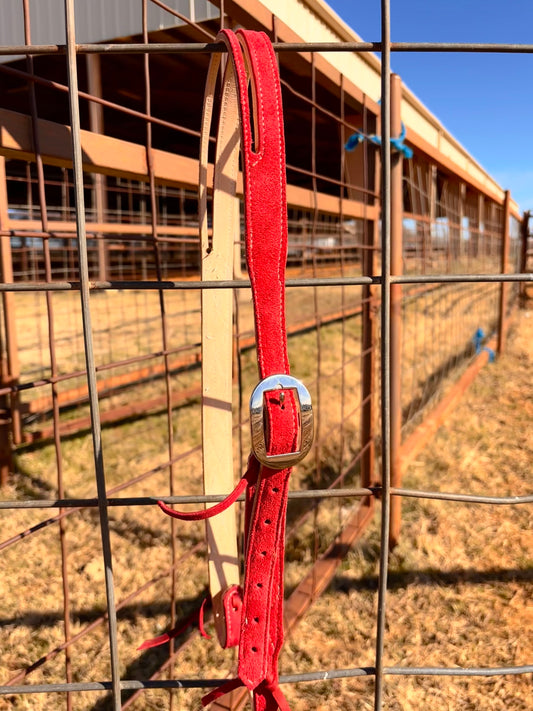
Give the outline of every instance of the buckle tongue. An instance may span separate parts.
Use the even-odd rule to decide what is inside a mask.
[[[291,467],[304,458],[311,448],[314,436],[312,402],[309,392],[302,382],[292,376],[284,374],[277,374],[268,377],[259,382],[252,393],[250,400],[251,443],[253,454],[260,463],[271,469],[279,470]],[[264,414],[264,394],[277,390],[292,390],[295,394],[299,412],[300,429],[299,436],[299,447],[298,451],[269,455],[266,451]]]

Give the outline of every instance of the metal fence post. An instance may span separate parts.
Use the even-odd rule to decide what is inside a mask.
[[[375,395],[376,379],[375,375],[376,361],[375,347],[376,343],[376,302],[375,286],[365,284],[362,288],[361,378],[361,447],[362,451],[361,464],[361,486],[368,487],[374,483],[375,475]],[[378,242],[379,228],[378,221],[365,220],[363,237],[364,247],[362,251],[362,276],[373,276],[376,272],[376,246]],[[379,154],[376,150],[373,157],[373,164],[374,176],[373,184],[375,192],[379,193],[380,177],[380,163]],[[373,197],[370,203],[374,204],[378,201]],[[369,199],[366,195],[365,201]]]
[[[19,365],[15,312],[14,294],[10,292],[2,292],[3,325],[3,341],[2,346],[4,350],[1,356],[0,371],[0,387],[12,386],[18,379],[20,374]],[[20,420],[18,404],[18,395],[12,395],[2,396],[0,405],[4,410],[3,421],[0,425],[0,486],[6,485],[10,473],[13,469],[11,432],[20,434]],[[2,236],[0,240],[0,278],[3,283],[13,283],[13,268],[10,236]],[[7,180],[4,157],[0,157],[0,229],[6,231],[9,217],[8,210]]]
[[[374,401],[375,395],[375,354],[374,350],[376,330],[373,287],[365,284],[362,288],[362,327],[361,344],[362,348],[361,369],[362,382],[361,399],[362,403],[361,414],[361,447],[362,451],[361,464],[361,486],[368,487],[372,485],[374,477],[375,449],[374,445],[375,431]],[[363,275],[368,276],[372,274],[372,266],[375,262],[375,223],[366,221],[365,226],[363,260]]]
[[[99,402],[97,384],[92,322],[90,307],[90,292],[83,178],[83,165],[79,105],[75,16],[74,0],[64,0],[67,69],[73,175],[75,196],[76,224],[79,265],[80,293],[88,392],[89,398],[94,470],[97,488],[100,529],[105,576],[107,612],[112,699],[109,707],[116,711],[121,710],[121,694],[117,623],[109,519],[106,496],[106,487]]]
[[[503,274],[507,273],[509,265],[510,231],[510,192],[508,189],[505,193],[503,208],[502,240],[501,245],[501,271]],[[499,307],[498,339],[497,348],[499,355],[503,352],[505,348],[507,325],[507,316],[508,302],[509,284],[503,281],[500,286]]]
[[[519,271],[523,274],[527,272],[528,255],[529,229],[530,211],[525,211],[523,217],[521,224],[521,231],[520,244],[521,248],[520,253],[520,262]],[[520,305],[523,309],[525,302],[527,295],[526,282],[521,282],[519,285],[519,293]]]
[[[390,379],[391,401],[391,487],[401,486],[401,439],[402,417],[401,388],[402,315],[402,284],[391,284],[391,323],[390,327],[391,351]],[[391,274],[395,276],[403,274],[403,188],[402,184],[403,170],[403,156],[398,150],[391,155]],[[401,132],[401,106],[402,88],[401,77],[392,73],[390,102],[391,120],[391,137],[399,136]],[[389,543],[392,548],[398,543],[401,523],[401,501],[399,497],[391,498]]]

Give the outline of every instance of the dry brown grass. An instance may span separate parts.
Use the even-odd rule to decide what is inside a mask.
[[[488,506],[406,499],[403,505],[404,519],[400,543],[391,556],[385,658],[387,666],[509,666],[533,663],[533,539],[531,506]],[[533,397],[533,312],[522,313],[506,356],[485,369],[430,445],[408,471],[404,484],[409,487],[499,495],[523,494],[531,492]],[[372,666],[374,661],[378,534],[374,527],[347,559],[326,594],[318,600],[285,649],[282,671]],[[436,677],[388,677],[386,683],[386,709],[408,711],[417,709],[523,711],[532,707],[531,675],[447,680]],[[312,683],[288,690],[294,710],[372,708],[372,684],[371,680]]]
[[[531,663],[533,656],[531,598],[531,507],[476,507],[406,499],[401,543],[392,555],[386,655],[387,665],[506,665]],[[525,493],[530,479],[533,319],[523,314],[506,356],[486,369],[433,443],[409,470],[406,486],[501,493]],[[287,643],[280,662],[282,672],[373,665],[378,535],[375,523],[343,564],[331,586]],[[3,683],[17,671],[62,642],[62,601],[58,532],[55,524],[2,552],[2,610],[0,675]],[[510,709],[518,711],[528,708],[528,680],[521,677],[463,681],[419,677],[387,679],[387,709]],[[170,525],[153,506],[110,510],[117,601],[170,566]],[[84,511],[67,518],[72,629],[74,635],[105,610],[105,596],[96,512]],[[123,678],[147,678],[164,658],[164,651],[136,652],[138,643],[168,627],[170,578],[165,575],[119,613],[119,648]],[[165,461],[168,456],[165,414],[104,429],[104,455],[110,488]],[[324,549],[348,511],[340,504],[325,504],[288,543],[286,581],[288,592],[308,568],[315,544]],[[286,690],[294,710],[372,708],[371,680],[303,684]],[[55,497],[56,460],[51,446],[24,454],[20,461],[23,472],[14,479],[5,497]],[[234,652],[220,652],[215,643],[195,638],[177,660],[174,676],[218,676],[231,672]],[[107,634],[103,624],[72,647],[73,681],[109,679]],[[63,440],[62,455],[68,496],[94,496],[90,440],[86,437]],[[208,581],[202,551],[188,559],[178,570],[178,618],[189,612]],[[350,452],[339,453],[330,432],[340,418],[339,401],[340,375],[334,375],[324,392],[324,464],[333,467]],[[194,404],[173,412],[174,452],[190,449],[199,442],[199,408]],[[174,472],[176,492],[200,491],[200,458],[194,452]],[[312,379],[317,353],[316,334],[304,335],[292,360],[296,373]],[[3,539],[49,517],[47,511],[2,512]],[[332,325],[324,332],[323,369],[333,374],[339,366],[340,325]],[[54,695],[9,698],[6,708],[37,710],[63,708],[64,700]],[[60,654],[27,678],[30,684],[64,680],[64,657]],[[127,496],[151,495],[168,491],[168,475],[164,470],[128,489]],[[177,554],[184,553],[204,538],[201,524],[179,524]],[[346,353],[356,357],[346,378],[358,392],[359,332],[351,333]],[[161,691],[142,694],[134,709],[165,709],[169,695]],[[74,709],[106,709],[103,695],[81,694],[74,697]],[[200,692],[179,692],[175,709],[198,709]],[[245,381],[256,378],[252,353],[243,361]],[[303,486],[310,472],[302,467],[292,485]],[[294,520],[298,507],[291,503],[289,519]],[[331,299],[332,309],[339,300],[339,290]],[[348,447],[357,450],[356,435]]]

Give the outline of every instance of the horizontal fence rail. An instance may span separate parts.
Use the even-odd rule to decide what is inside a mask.
[[[399,489],[392,487],[390,491],[391,496],[395,496],[453,501],[467,503],[508,505],[533,503],[533,495],[524,495],[500,497],[458,493]],[[163,495],[159,496],[131,498],[133,497],[106,498],[107,506],[143,506],[157,504],[158,500],[170,504],[185,504],[214,503],[222,501],[226,498],[226,494],[212,494],[208,495],[167,496]],[[335,498],[349,498],[367,496],[371,495],[380,498],[382,494],[381,487],[352,489],[319,489],[307,491],[293,491],[288,494],[290,500],[297,500]],[[62,500],[21,500],[13,502],[0,501],[0,508],[18,509],[27,508],[35,509],[81,507],[98,507],[98,499],[64,499]],[[235,500],[242,503],[246,499],[242,495]]]
[[[385,51],[396,52],[444,52],[533,54],[533,44],[492,43],[392,42],[386,45],[380,42],[340,42],[314,42],[272,43],[276,52],[381,52]],[[196,53],[226,53],[228,48],[222,43],[160,43],[154,42],[149,44],[137,43],[133,44],[123,43],[118,44],[106,43],[98,44],[82,43],[76,44],[76,54],[149,54]],[[62,55],[67,53],[66,45],[0,45],[0,55]]]

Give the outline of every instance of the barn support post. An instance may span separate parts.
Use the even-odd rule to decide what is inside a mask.
[[[89,93],[99,98],[103,98],[102,93],[101,60],[99,54],[88,54],[86,58],[88,89]],[[107,208],[106,179],[104,175],[97,172],[94,176],[94,220],[98,223],[103,223]],[[98,253],[98,279],[105,282],[109,277],[108,259],[108,246],[102,233],[97,233]],[[104,134],[104,122],[103,105],[89,100],[88,104],[89,112],[89,123],[91,131],[98,134]]]
[[[462,219],[461,198],[461,183],[449,178],[447,182],[447,188],[446,192],[447,196],[446,205],[449,223],[448,256],[447,271],[454,274],[460,254],[461,240],[461,223]]]
[[[425,274],[432,268],[432,236],[437,217],[437,166],[431,163],[427,168],[427,209],[424,213],[430,220],[424,223],[423,228],[422,257],[422,273]]]
[[[480,249],[480,245],[482,242],[482,232],[484,229],[484,211],[485,203],[484,196],[479,192],[477,202],[477,217],[476,230],[474,231],[472,248],[471,253],[472,258],[476,260],[479,256]]]
[[[391,362],[390,368],[391,432],[390,447],[391,487],[401,487],[402,470],[401,451],[402,409],[401,396],[402,317],[402,284],[392,283],[390,299],[391,309],[390,340]],[[403,157],[401,151],[394,151],[391,157],[391,275],[398,276],[403,273]],[[394,73],[391,77],[390,105],[391,117],[391,137],[399,136],[401,132],[401,107],[402,87],[401,78]],[[389,543],[392,549],[398,542],[401,524],[401,497],[391,497]]]
[[[457,257],[461,260],[467,256],[465,237],[464,224],[466,213],[466,184],[462,181],[459,185],[459,221]]]
[[[497,348],[499,355],[504,351],[506,342],[507,326],[508,321],[507,316],[508,305],[509,283],[503,281],[500,285],[498,324],[498,337]],[[501,274],[507,273],[509,266],[510,232],[510,191],[506,190],[503,207],[503,218],[501,248]]]
[[[2,292],[2,308],[0,374],[0,385],[2,389],[11,386],[16,383],[19,377],[19,365],[15,315],[14,293],[10,292]],[[0,396],[0,408],[3,412],[0,416],[0,486],[5,486],[13,469],[12,444],[12,433],[14,429],[20,429],[20,415],[18,405],[18,396],[14,394]],[[5,235],[0,238],[0,276],[2,283],[13,283],[13,270],[11,246],[11,239],[9,235]],[[0,230],[7,230],[9,218],[8,207],[7,182],[5,163],[3,155],[0,159]]]

